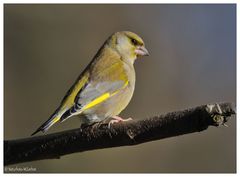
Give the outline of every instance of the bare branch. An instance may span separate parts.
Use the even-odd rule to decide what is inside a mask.
[[[225,125],[231,115],[236,113],[230,103],[222,103],[220,104],[212,104],[200,106],[182,111],[174,112],[138,121],[131,121],[112,125],[110,129],[106,124],[104,124],[97,128],[88,127],[80,130],[80,128],[66,131],[52,134],[15,140],[8,140],[4,141],[4,164],[6,165],[44,159],[60,158],[60,156],[72,153],[105,148],[134,145],[147,142],[190,133],[202,131],[208,128],[208,126],[216,126]]]

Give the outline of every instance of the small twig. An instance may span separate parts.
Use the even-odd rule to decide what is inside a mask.
[[[151,141],[196,132],[202,131],[208,128],[209,125],[216,126],[225,125],[231,115],[235,113],[230,103],[223,103],[219,104],[211,104],[197,107],[181,111],[169,113],[165,115],[157,116],[143,120],[126,122],[117,124],[113,124],[110,129],[105,123],[98,128],[86,127],[88,128],[80,129],[80,128],[57,133],[17,140],[8,140],[4,141],[4,164],[7,165],[36,160],[56,158],[60,158],[60,156],[72,153],[104,148],[124,146],[134,145]]]

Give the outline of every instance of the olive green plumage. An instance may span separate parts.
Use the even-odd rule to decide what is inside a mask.
[[[110,36],[103,45],[89,64],[66,94],[57,110],[51,115],[49,119],[32,134],[33,135],[40,131],[44,132],[57,122],[61,122],[75,115],[79,115],[84,123],[91,124],[95,122],[100,122],[108,118],[119,115],[122,110],[127,106],[131,99],[135,88],[135,71],[133,66],[135,59],[139,56],[148,55],[148,52],[144,46],[143,40],[137,35],[128,31],[123,31],[121,32],[117,32]]]

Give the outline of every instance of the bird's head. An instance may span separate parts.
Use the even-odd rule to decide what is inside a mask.
[[[117,32],[110,37],[110,41],[111,41],[110,45],[120,54],[124,61],[125,60],[130,61],[132,64],[135,60],[135,59],[141,56],[145,56],[150,54],[148,52],[147,50],[141,37],[140,37],[136,34],[132,32],[127,31],[123,31],[121,32]]]

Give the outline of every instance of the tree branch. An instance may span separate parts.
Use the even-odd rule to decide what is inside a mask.
[[[52,134],[15,140],[8,140],[4,141],[4,164],[7,165],[36,160],[56,158],[60,158],[60,156],[72,153],[105,148],[134,145],[161,139],[190,133],[202,131],[208,128],[208,126],[216,126],[225,125],[231,115],[236,113],[230,103],[223,103],[219,104],[212,104],[200,106],[182,111],[174,112],[163,115],[157,116],[143,120],[126,122],[117,124],[113,124],[109,129],[106,123],[97,128],[87,127],[83,129],[75,129]]]

